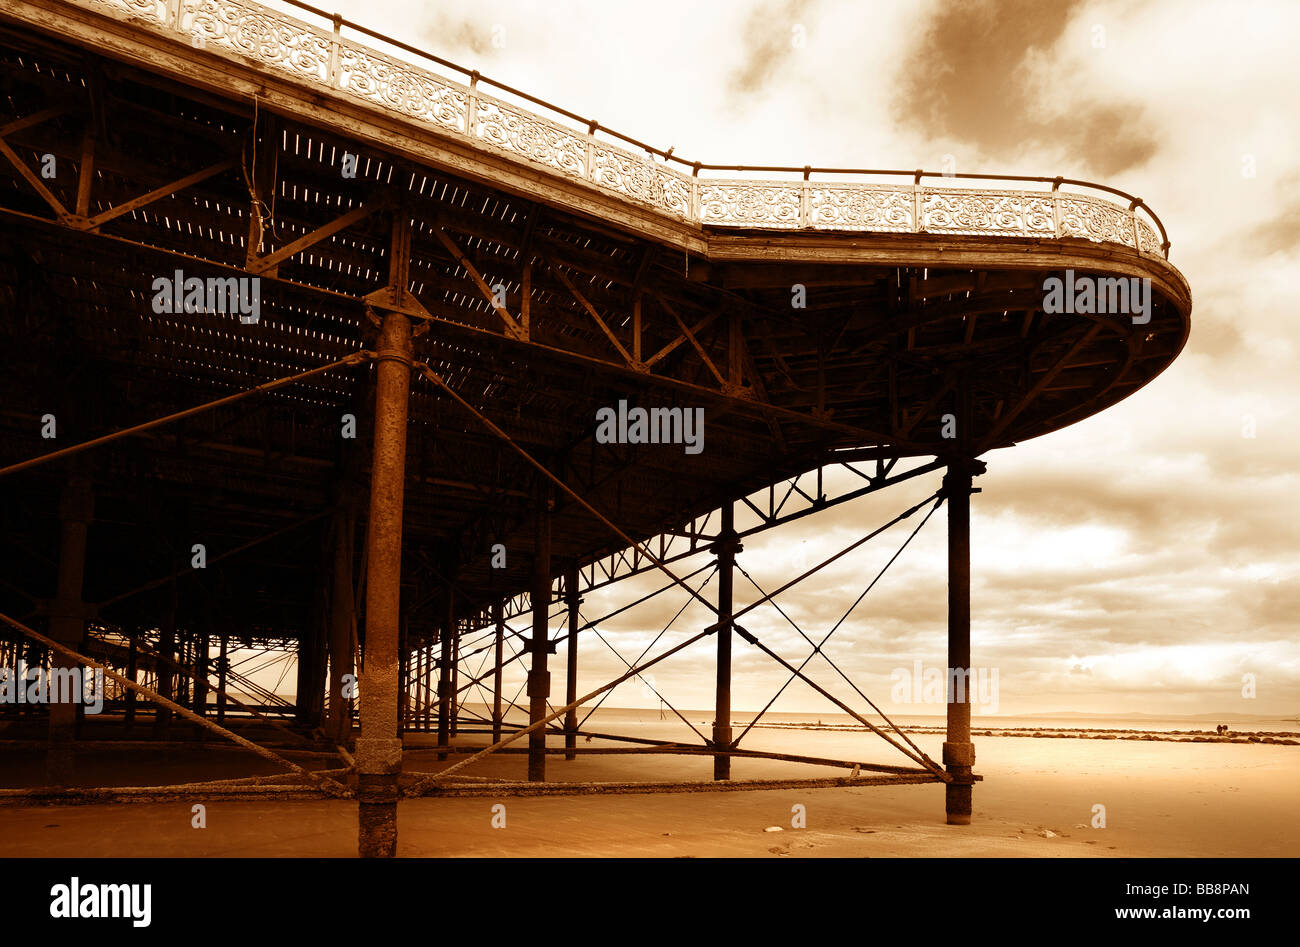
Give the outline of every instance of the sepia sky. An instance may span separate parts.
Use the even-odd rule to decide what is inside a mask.
[[[344,15],[683,156],[707,162],[939,169],[949,154],[960,171],[1066,176],[1099,181],[1141,196],[1161,215],[1172,241],[1171,260],[1191,282],[1192,339],[1176,363],[1150,386],[1097,418],[992,455],[973,505],[973,663],[999,671],[999,712],[1300,714],[1300,567],[1297,427],[1300,257],[1299,7],[1282,3],[1106,2],[871,3],[800,0],[792,2],[521,3],[504,0],[442,0],[428,6],[399,0],[333,0]],[[826,646],[833,659],[888,713],[943,713],[943,707],[891,703],[890,670],[945,664],[945,514],[941,509]],[[768,590],[934,491],[933,477],[809,518],[748,545],[739,562]],[[819,640],[906,538],[912,519],[779,600],[786,613]],[[708,640],[654,669],[658,688],[678,707],[712,706],[713,643]],[[685,596],[674,590],[609,625],[604,637],[631,661],[680,608]],[[755,649],[737,640],[734,701],[737,710],[761,707],[786,676]],[[766,607],[749,616],[746,626],[796,665],[810,650],[780,615]],[[599,639],[583,635],[582,688],[613,678],[623,667]],[[583,613],[594,617],[661,584],[652,577],[588,597]],[[831,714],[834,707],[796,682],[776,709]],[[704,616],[692,606],[655,651],[701,627]],[[648,693],[629,682],[609,700],[611,706],[651,706]],[[840,696],[852,694],[820,658],[808,670]],[[1256,675],[1257,698],[1242,698],[1244,674]],[[738,605],[758,594],[737,575]]]

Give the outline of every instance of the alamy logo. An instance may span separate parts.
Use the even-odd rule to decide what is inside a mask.
[[[687,455],[696,455],[702,452],[704,436],[704,408],[628,408],[627,400],[619,400],[617,409],[607,406],[598,409],[595,415],[598,425],[595,436],[597,442],[603,444],[683,444]]]
[[[239,313],[241,323],[256,324],[260,318],[260,277],[236,277],[214,278],[185,277],[182,270],[176,270],[171,277],[164,276],[156,278],[151,285],[154,292],[152,306],[154,313]]]
[[[999,668],[955,668],[923,667],[922,660],[916,659],[911,669],[897,668],[891,671],[891,699],[895,705],[922,703],[930,704],[967,703],[980,706],[988,713],[996,713],[999,705]]]
[[[1046,314],[1073,314],[1094,315],[1117,314],[1131,315],[1133,324],[1148,324],[1151,318],[1152,295],[1150,279],[1082,276],[1076,277],[1073,269],[1066,269],[1064,279],[1054,276],[1046,278],[1043,284],[1045,294],[1043,308]]]
[[[81,884],[78,877],[73,876],[68,884],[56,884],[51,889],[50,915],[54,918],[130,918],[136,928],[149,927],[151,922],[152,885],[148,884]]]
[[[57,667],[47,671],[41,666],[30,667],[20,659],[17,668],[0,667],[0,704],[84,704],[86,714],[99,714],[103,709],[105,678],[103,669],[96,669],[90,673],[82,667]]]

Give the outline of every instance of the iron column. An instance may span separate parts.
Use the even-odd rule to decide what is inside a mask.
[[[974,752],[971,736],[970,685],[970,498],[972,491],[972,470],[970,464],[953,462],[949,464],[943,487],[948,507],[948,616],[947,733],[942,748],[943,762],[953,781],[946,784],[946,806],[947,824],[967,826],[971,822]]]
[[[451,665],[453,658],[452,645],[455,625],[454,596],[450,579],[446,585],[445,611],[440,633],[440,656],[438,662],[439,675],[438,688],[439,707],[438,724],[438,744],[440,748],[437,758],[441,761],[447,759],[447,754],[442,748],[449,746],[452,685],[450,678]]]
[[[729,748],[732,741],[731,706],[732,627],[730,621],[733,609],[733,570],[735,554],[740,551],[734,529],[734,505],[729,501],[721,506],[721,530],[715,548],[718,565],[718,623],[715,717],[712,736],[715,749]],[[714,755],[714,781],[729,780],[731,775],[730,756]]]
[[[535,529],[535,544],[531,595],[532,617],[532,632],[530,642],[531,665],[527,680],[530,712],[530,724],[535,724],[548,717],[548,699],[550,692],[550,674],[547,666],[550,646],[548,630],[548,612],[551,594],[550,561],[551,533],[550,512],[553,502],[544,485],[539,490]],[[529,734],[528,781],[544,781],[546,765],[546,729],[543,725]]]
[[[366,626],[363,679],[360,694],[362,732],[356,743],[359,813],[359,854],[363,857],[392,857],[396,854],[398,779],[401,767],[402,742],[398,737],[398,712],[401,684],[398,642],[405,457],[412,357],[412,338],[409,318],[400,313],[384,313],[376,355],[377,375],[367,559]]]
[[[353,623],[355,619],[353,573],[353,552],[355,522],[349,489],[341,488],[339,492],[339,506],[333,518],[334,555],[331,588],[329,638],[329,692],[327,734],[333,743],[343,745],[351,734],[350,699],[344,694],[348,689],[343,677],[354,673]]]
[[[577,699],[577,654],[579,619],[579,606],[582,600],[578,593],[578,570],[575,564],[566,571],[564,582],[565,588],[568,623],[567,650],[566,704],[574,704]],[[576,759],[577,712],[576,707],[570,709],[565,716],[565,759],[570,761]]]
[[[129,632],[129,644],[127,677],[134,683],[137,679],[138,647],[137,642],[138,628],[132,628]],[[125,709],[124,722],[128,732],[133,729],[135,721],[135,694],[133,690],[127,689],[125,696]]]
[[[61,533],[56,595],[51,608],[49,623],[50,637],[79,651],[85,626],[82,592],[88,527],[93,517],[93,498],[89,478],[74,474],[64,486],[60,502]],[[82,695],[70,683],[73,679],[81,681],[82,668],[56,651],[50,654],[50,709],[46,767],[47,784],[61,786],[71,783],[74,765],[74,745],[78,703]],[[58,688],[61,692],[57,701],[54,693],[56,682],[61,682]]]
[[[496,626],[495,639],[495,656],[493,694],[493,743],[499,742],[501,738],[502,720],[502,672],[504,627],[502,602],[498,601],[493,604],[493,613]]]
[[[460,640],[460,626],[452,615],[452,626],[453,630],[452,647],[450,702],[450,737],[455,738],[458,732],[459,698],[459,668],[460,656],[459,652]]]
[[[228,635],[223,632],[220,636],[220,646],[218,662],[218,682],[217,723],[224,726],[227,706],[227,674],[229,662],[228,655]]]

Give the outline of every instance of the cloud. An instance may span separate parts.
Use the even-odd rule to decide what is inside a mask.
[[[1039,3],[1032,0],[979,0],[979,2],[941,6],[907,55],[903,81],[895,101],[895,118],[907,128],[943,139],[969,159],[958,170],[972,171],[969,158],[985,156],[1000,166],[1014,165],[1028,149],[1049,147],[1069,153],[1076,168],[1107,177],[1147,163],[1159,147],[1140,104],[1129,102],[1070,103],[1068,112],[1059,114],[1052,105],[1051,90],[1044,88],[1039,75],[1043,62],[1054,63],[1056,45],[1064,40],[1079,2]]]
[[[810,5],[809,0],[767,0],[750,11],[743,24],[740,45],[745,54],[743,60],[732,69],[726,80],[727,90],[733,101],[763,91],[798,48],[797,43],[806,42],[806,25],[802,23]]]
[[[1112,0],[922,3],[793,2],[758,5],[663,3],[653,13],[622,4],[454,2],[417,10],[386,0],[341,0],[346,15],[476,67],[480,58],[502,80],[692,159],[723,163],[933,168],[950,152],[958,169],[1088,177],[1138,194],[1160,213],[1172,241],[1171,259],[1193,287],[1192,335],[1182,356],[1151,385],[1094,418],[992,455],[973,505],[973,646],[976,663],[1001,667],[1002,713],[1040,710],[1289,713],[1300,707],[1300,552],[1293,529],[1299,518],[1300,321],[1293,302],[1300,275],[1300,124],[1294,120],[1300,61],[1292,48],[1300,11],[1284,4]],[[873,697],[887,697],[891,668],[942,663],[946,654],[946,514],[941,510],[829,641],[827,652]],[[741,563],[768,591],[926,496],[938,478],[931,477],[821,513],[747,542]],[[782,607],[816,641],[834,626],[903,540],[909,521],[779,598]],[[664,695],[687,706],[711,707],[714,640],[707,638],[653,670]],[[600,627],[610,643],[631,660],[650,643],[686,600],[674,590]],[[760,707],[789,675],[740,641],[735,651],[735,706]],[[811,648],[773,608],[747,615],[746,626],[796,664]],[[583,612],[594,618],[659,586],[663,578],[647,576],[589,596]],[[580,665],[584,683],[609,680],[624,667],[598,640],[583,638]],[[654,649],[669,647],[707,625],[706,610],[690,604]],[[777,710],[830,710],[822,699],[798,684],[783,695]],[[1260,674],[1260,699],[1240,701],[1240,674]],[[634,682],[619,688],[612,705],[646,705]],[[836,676],[819,657],[809,667],[828,685]],[[505,49],[490,46],[493,23],[505,25]],[[758,594],[738,576],[737,602],[752,601]],[[806,45],[791,43],[795,23],[806,26]]]

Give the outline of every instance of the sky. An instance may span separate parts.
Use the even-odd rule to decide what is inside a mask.
[[[1141,196],[1162,217],[1172,242],[1170,257],[1193,288],[1192,333],[1184,353],[1157,381],[1106,413],[992,455],[972,503],[972,653],[975,666],[998,672],[997,713],[1300,714],[1300,548],[1296,542],[1300,318],[1295,303],[1300,276],[1300,55],[1300,5],[1256,2],[835,2],[566,2],[333,0],[343,15],[690,159],[718,163],[941,169],[1073,177],[1105,183]],[[825,648],[837,665],[888,714],[942,713],[944,708],[900,700],[891,672],[946,664],[945,513],[940,509]],[[739,563],[769,591],[802,561],[812,565],[934,491],[938,481],[930,477],[817,515],[747,543]],[[778,599],[789,618],[818,640],[838,621],[911,530],[910,520]],[[653,669],[654,685],[679,708],[712,706],[713,644],[708,639]],[[686,601],[677,589],[601,627],[605,640],[631,661]],[[788,676],[753,647],[736,642],[734,703],[739,710],[761,707]],[[796,665],[810,649],[782,615],[765,607],[749,615],[747,628]],[[624,665],[599,638],[583,636],[579,688],[586,691],[618,674]],[[651,576],[588,596],[583,615],[593,618],[662,584]],[[835,712],[825,699],[796,682],[774,707],[778,712]],[[865,703],[818,657],[808,673],[859,710]],[[656,647],[664,648],[703,627],[702,608],[690,605]],[[652,693],[631,681],[607,701],[612,706],[657,706]],[[738,605],[758,596],[743,576],[737,577]]]

